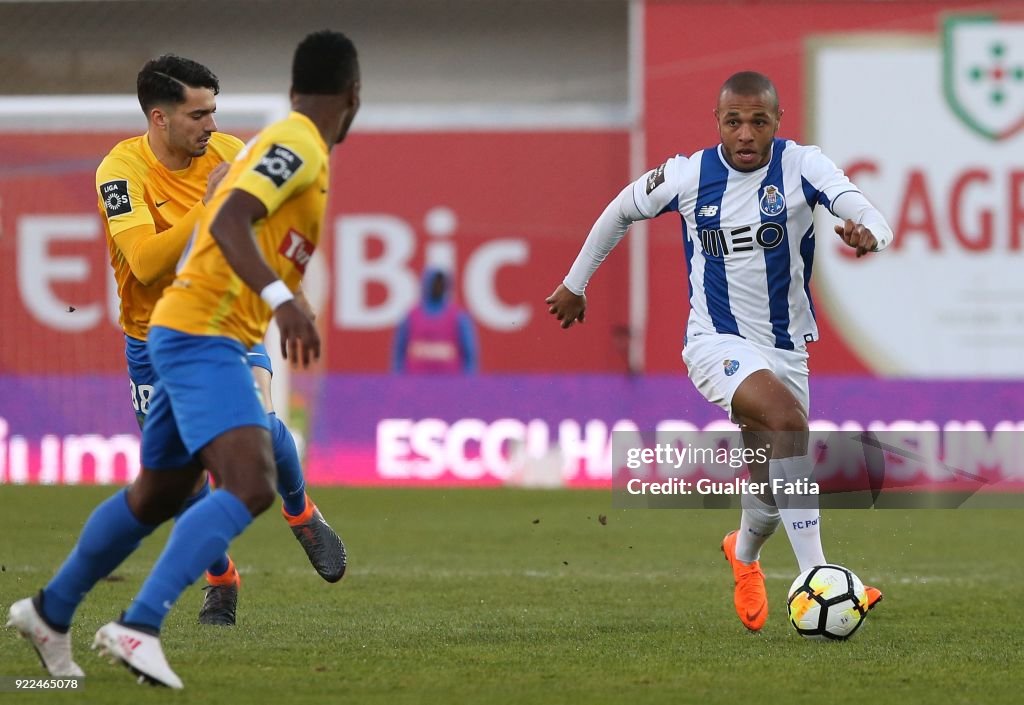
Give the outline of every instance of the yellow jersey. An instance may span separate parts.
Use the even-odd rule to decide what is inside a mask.
[[[298,288],[307,264],[320,239],[328,188],[329,155],[327,146],[314,123],[302,113],[292,112],[287,118],[267,127],[244,148],[221,183],[202,217],[194,239],[176,277],[157,305],[150,323],[195,335],[225,336],[238,340],[247,348],[262,341],[272,315],[270,307],[241,280],[226,260],[210,232],[210,226],[232,190],[241,190],[261,200],[268,215],[251,226],[260,253],[274,272],[294,293]]]
[[[212,133],[205,155],[193,158],[186,170],[170,171],[158,160],[149,144],[147,134],[120,142],[105,157],[96,172],[98,204],[105,230],[111,265],[114,271],[120,299],[120,326],[129,337],[146,340],[151,315],[155,304],[174,277],[174,269],[203,209],[202,201],[210,172],[223,161],[232,161],[244,145],[238,138],[222,133]]]

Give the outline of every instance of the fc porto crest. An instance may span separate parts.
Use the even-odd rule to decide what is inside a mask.
[[[731,376],[735,374],[738,370],[740,365],[737,360],[726,359],[723,361],[724,371],[726,376]]]
[[[975,132],[993,141],[1004,140],[1024,128],[1024,22],[1003,20],[994,15],[948,16],[943,27],[943,81],[946,100],[956,116]]]
[[[767,185],[764,189],[759,205],[761,212],[768,216],[776,216],[783,212],[785,205],[785,199],[783,194],[775,185]]]

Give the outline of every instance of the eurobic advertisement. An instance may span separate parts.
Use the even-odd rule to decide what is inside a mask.
[[[678,217],[653,220],[640,275],[625,241],[605,262],[588,289],[587,323],[562,332],[546,312],[544,299],[562,279],[596,217],[625,184],[643,174],[629,158],[635,134],[619,128],[355,132],[335,153],[325,235],[308,273],[327,354],[314,371],[293,375],[292,398],[276,401],[290,408],[311,484],[610,486],[615,470],[612,438],[676,428],[708,442],[737,427],[693,389],[680,356],[688,308],[684,251]],[[820,146],[884,214],[896,237],[887,251],[856,260],[833,235],[827,212],[819,218],[811,286],[821,339],[810,347],[812,430],[895,434],[892,441],[963,477],[996,486],[1020,481],[1024,416],[1024,164],[1024,16],[989,9],[1014,7],[1012,3],[945,5],[915,2],[829,3],[829,12],[806,12],[807,3],[773,2],[752,43],[745,3],[647,2],[644,13],[642,140],[648,168],[717,143],[713,112],[719,86],[732,72],[754,68],[774,79],[784,111],[780,136]],[[138,471],[138,440],[117,319],[117,304],[93,183],[94,167],[123,133],[38,133],[27,131],[0,134],[0,254],[6,264],[0,283],[0,483],[123,483]],[[429,266],[452,272],[452,297],[471,319],[479,345],[479,371],[465,375],[411,376],[390,372],[395,329],[419,299],[421,273]],[[644,336],[642,369],[629,371],[630,337]],[[632,307],[637,283],[644,293],[643,329]],[[942,485],[942,476],[923,469],[908,474]]]

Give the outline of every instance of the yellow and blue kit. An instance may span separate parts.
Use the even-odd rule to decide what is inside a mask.
[[[293,292],[297,290],[309,259],[320,240],[328,190],[329,150],[313,121],[295,111],[285,119],[266,128],[240,152],[203,215],[195,237],[177,275],[152,312],[148,349],[160,379],[144,429],[142,466],[153,469],[181,467],[214,438],[233,428],[251,425],[267,427],[267,420],[246,359],[249,348],[262,340],[273,314],[268,305],[240,279],[223,255],[209,228],[232,191],[241,190],[260,200],[268,214],[251,226],[257,247],[269,266]]]

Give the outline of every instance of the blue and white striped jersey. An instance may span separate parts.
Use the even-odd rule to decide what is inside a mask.
[[[768,165],[752,172],[739,172],[728,165],[719,147],[702,150],[688,157],[676,156],[632,184],[633,204],[645,219],[676,210],[681,217],[689,279],[690,315],[687,328],[687,338],[715,332],[738,335],[760,344],[788,350],[799,349],[819,337],[809,287],[815,242],[812,210],[819,204],[836,214],[832,206],[844,193],[860,193],[843,172],[817,148],[776,138]]]

